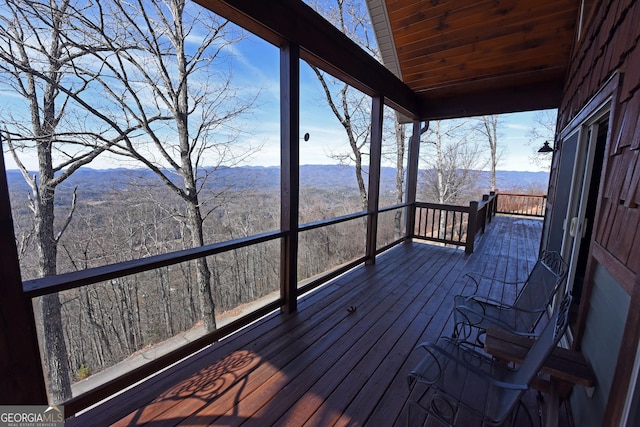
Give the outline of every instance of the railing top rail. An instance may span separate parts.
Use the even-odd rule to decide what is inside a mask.
[[[501,196],[514,196],[521,197],[540,198],[546,198],[547,196],[546,194],[544,195],[530,194],[512,193],[508,193],[502,192],[498,194]]]
[[[342,222],[353,220],[359,218],[372,214],[372,212],[363,211],[359,211],[354,213],[328,219],[320,220],[303,224],[299,226],[299,231],[306,231],[317,228],[325,226],[332,225]],[[393,205],[378,209],[378,213],[382,213],[398,209],[404,208],[411,205],[408,203],[399,204]]]
[[[336,224],[356,219],[367,216],[369,214],[366,210],[354,213],[345,215],[316,221],[303,224],[299,226],[299,231],[306,231],[322,227]]]
[[[23,291],[27,297],[31,298],[54,293],[147,271],[229,251],[279,238],[286,234],[281,231],[274,231],[243,238],[158,255],[71,272],[23,281]],[[338,217],[304,224],[299,227],[300,232],[335,224],[367,216],[369,212],[362,211]],[[384,212],[405,207],[410,205],[406,203],[385,207],[378,212]]]
[[[446,204],[430,203],[420,202],[416,202],[416,207],[435,209],[441,210],[445,210],[461,212],[468,212],[470,207],[466,206],[452,205]]]
[[[207,245],[200,247],[182,250],[103,266],[46,277],[24,281],[23,288],[25,295],[31,298],[54,293],[117,278],[176,264],[264,242],[282,237],[286,233],[279,231],[275,231],[235,240]]]
[[[485,197],[487,197],[486,201],[485,199],[477,201],[478,205],[478,209],[480,209],[484,208],[484,206],[489,204],[495,200],[497,195],[496,194],[492,194]]]
[[[407,207],[411,205],[410,203],[403,203],[401,204],[391,205],[378,209],[378,213],[382,213],[390,211]]]

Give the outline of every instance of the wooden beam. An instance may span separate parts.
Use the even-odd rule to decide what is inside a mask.
[[[380,185],[381,161],[384,100],[381,96],[372,98],[370,155],[369,174],[368,197],[367,199],[368,209],[366,247],[366,264],[374,264],[376,252],[379,199]]]
[[[454,93],[439,94],[435,90],[431,93],[422,92],[423,102],[420,117],[424,120],[435,120],[517,112],[544,109],[559,108],[562,94],[562,86],[554,81],[525,85],[520,85],[516,87],[494,88],[489,85],[483,90],[466,92],[462,87]]]
[[[298,0],[261,1],[249,0],[195,0],[199,4],[259,36],[267,41],[279,46],[288,41],[299,45],[301,58],[310,63],[319,67],[370,96],[383,96],[388,104],[401,113],[412,118],[417,118],[420,102],[418,96],[405,84],[369,54],[303,2]]]
[[[299,112],[300,108],[299,83],[299,46],[295,44],[286,44],[280,47],[280,97],[281,119],[281,229],[285,234],[282,240],[281,253],[281,294],[283,301],[282,309],[286,312],[294,312],[297,308],[297,266],[298,244],[299,180]]]
[[[419,163],[420,135],[421,135],[421,122],[416,119],[413,123],[413,132],[410,141],[408,153],[406,190],[406,201],[409,205],[406,210],[406,230],[407,238],[413,238],[415,227],[415,222],[417,186],[417,182]]]
[[[31,300],[23,294],[21,277],[12,218],[4,157],[0,154],[0,216],[0,285],[0,344],[0,370],[3,374],[2,385],[0,389],[0,403],[7,405],[38,405],[47,404],[47,396],[37,339],[37,334]]]

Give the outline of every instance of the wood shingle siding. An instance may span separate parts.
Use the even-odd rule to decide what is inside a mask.
[[[640,25],[640,2],[629,0],[618,1],[602,0],[590,3],[590,13],[585,16],[583,33],[576,42],[565,84],[563,99],[559,109],[558,128],[560,137],[556,142],[562,153],[562,138],[567,136],[568,129],[583,123],[585,107],[603,105],[610,99],[610,115],[607,151],[601,161],[604,166],[587,263],[583,299],[578,318],[575,346],[579,346],[587,333],[592,339],[598,331],[589,331],[589,316],[597,316],[589,306],[597,273],[602,267],[630,298],[630,310],[623,323],[618,326],[622,335],[620,352],[616,359],[612,390],[605,396],[606,406],[602,425],[617,425],[621,422],[630,382],[635,380],[633,370],[640,337],[640,317],[636,314],[640,305],[640,252],[638,248],[640,244],[640,124]],[[557,165],[553,166],[551,183],[558,172]],[[586,357],[596,357],[592,350],[587,350]],[[552,203],[566,203],[562,200],[554,200],[550,191]],[[605,335],[594,339],[606,340]]]

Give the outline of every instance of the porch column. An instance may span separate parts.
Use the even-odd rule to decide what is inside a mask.
[[[281,282],[281,295],[283,300],[282,311],[287,312],[293,312],[297,310],[297,266],[298,244],[299,180],[299,64],[300,49],[297,44],[290,43],[280,47],[280,91],[281,125],[281,229],[285,234],[281,242],[280,278]]]
[[[0,312],[1,334],[0,347],[6,350],[0,351],[0,366],[2,366],[4,386],[0,388],[0,402],[6,405],[47,404],[47,396],[37,339],[37,335],[32,304],[30,299],[24,296],[14,232],[4,158],[0,151],[0,248]]]
[[[406,201],[409,205],[406,211],[405,221],[406,225],[406,238],[411,239],[414,235],[415,225],[417,186],[417,182],[419,163],[420,135],[421,135],[421,122],[417,120],[413,120],[413,132],[410,140],[408,154],[406,189]]]
[[[366,248],[366,264],[374,264],[376,252],[379,198],[381,162],[382,140],[383,117],[384,99],[381,95],[372,98],[371,127],[370,159],[369,170],[368,199],[367,200],[368,206]]]

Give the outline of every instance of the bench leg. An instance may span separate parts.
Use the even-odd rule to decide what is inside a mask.
[[[551,385],[548,396],[547,401],[547,407],[546,420],[545,427],[558,427],[559,409],[560,401],[559,397],[558,386],[559,386],[558,381],[551,377]]]

